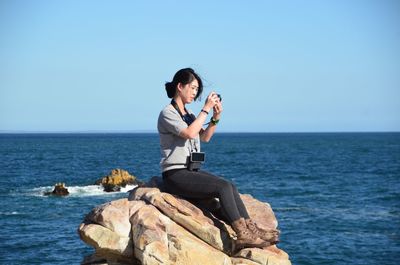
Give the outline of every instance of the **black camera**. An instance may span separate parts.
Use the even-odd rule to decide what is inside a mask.
[[[191,152],[189,157],[188,158],[188,169],[192,171],[198,171],[201,167],[202,163],[205,161],[205,153],[203,152]]]
[[[199,162],[201,163],[205,161],[205,153],[203,152],[192,152],[190,155],[190,162]]]
[[[222,96],[219,94],[217,94],[217,95],[219,99],[221,103],[222,101]]]

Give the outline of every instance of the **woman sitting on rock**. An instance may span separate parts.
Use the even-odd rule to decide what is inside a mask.
[[[261,231],[251,219],[244,205],[234,184],[229,181],[199,169],[204,156],[200,151],[200,140],[208,142],[214,134],[223,109],[220,96],[214,92],[210,93],[200,113],[196,116],[184,106],[189,104],[200,97],[203,87],[201,78],[190,67],[178,71],[171,82],[165,84],[168,97],[172,99],[171,103],[162,110],[158,119],[158,130],[160,138],[161,152],[162,157],[161,162],[163,181],[168,192],[190,199],[218,198],[222,208],[237,235],[236,248],[255,247],[264,247],[278,242],[278,230]],[[212,109],[212,117],[206,129],[202,127]]]

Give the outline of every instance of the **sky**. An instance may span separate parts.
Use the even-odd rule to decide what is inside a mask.
[[[0,0],[0,132],[156,132],[159,112],[169,103],[164,86],[180,68],[192,67],[203,79],[205,86],[202,100],[186,106],[197,113],[202,107],[208,94],[214,90],[222,95],[224,108],[218,130],[222,132],[345,132],[400,131],[400,1],[381,0],[271,1],[104,1]]]

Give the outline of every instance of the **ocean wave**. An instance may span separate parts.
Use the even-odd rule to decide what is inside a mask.
[[[121,190],[116,192],[106,192],[104,191],[102,186],[100,185],[88,185],[86,186],[66,186],[69,192],[69,196],[75,197],[96,196],[104,196],[116,194],[121,193],[125,193],[131,190],[136,187],[138,186],[136,185],[126,185],[125,187],[121,187]],[[52,192],[54,188],[54,186],[46,186],[42,187],[34,188],[29,193],[32,195],[37,196],[46,196],[45,193]]]
[[[16,215],[21,214],[15,211],[11,211],[13,212],[0,212],[0,216],[3,215],[7,216],[12,215]]]
[[[274,209],[274,211],[286,212],[290,211],[288,212],[295,211],[306,211],[310,210],[306,207],[277,207],[272,209]]]

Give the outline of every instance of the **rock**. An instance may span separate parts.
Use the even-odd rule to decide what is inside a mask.
[[[102,255],[109,257],[119,257],[122,259],[130,260],[130,258],[133,258],[133,248],[131,242],[130,237],[124,237],[119,235],[113,231],[103,226],[95,224],[81,224],[80,228],[80,235],[82,240],[91,245],[96,249],[97,254]]]
[[[231,264],[229,256],[222,252],[212,247],[166,216],[159,211],[152,205],[146,205],[140,208],[136,215],[132,216],[131,220],[133,231],[133,240],[135,248],[135,256],[144,264]]]
[[[120,191],[121,187],[125,187],[127,185],[138,185],[142,183],[134,176],[130,175],[127,171],[120,169],[113,169],[110,174],[102,178],[97,180],[94,185],[102,185],[104,189],[104,191],[109,192],[111,192]]]
[[[65,186],[65,183],[56,183],[52,192],[45,192],[44,195],[52,195],[61,196],[65,196],[69,195],[69,191],[68,190]]]
[[[131,193],[129,199],[132,200],[142,200],[151,204],[164,214],[187,230],[218,250],[230,252],[232,246],[228,231],[220,230],[214,223],[218,223],[217,219],[211,219],[205,216],[201,210],[186,200],[177,198],[170,194],[166,193],[162,193],[156,188],[138,188]],[[220,222],[218,227],[224,228],[224,223]]]
[[[270,246],[263,249],[253,248],[243,249],[236,254],[235,253],[235,257],[237,257],[241,259],[245,258],[253,261],[257,264],[273,264],[286,265],[290,265],[289,257],[287,253],[279,249],[274,245],[275,246]]]
[[[95,254],[91,254],[93,255],[86,256],[81,263],[81,265],[124,265],[128,264],[133,265],[140,265],[140,262],[136,260],[137,261],[133,260],[132,262],[121,261],[117,259],[111,260],[110,259],[108,260],[102,257]]]
[[[118,199],[99,206],[93,209],[90,213],[86,215],[84,223],[92,223],[97,224],[109,229],[114,232],[123,237],[129,237],[131,232],[131,225],[129,221],[131,208],[132,204],[126,199]],[[144,202],[138,202],[134,204],[136,208],[139,208],[145,204]]]
[[[161,191],[157,188],[139,187],[130,193],[129,199],[121,199],[98,206],[88,214],[78,230],[82,240],[95,248],[94,260],[106,260],[108,265],[113,263],[124,264],[169,264],[179,265],[188,264],[227,265],[252,264],[287,265],[291,264],[287,254],[274,245],[263,249],[250,248],[242,250],[236,253],[232,253],[232,244],[235,234],[231,227],[221,219],[217,218],[212,211],[198,207],[186,200]],[[248,195],[241,195],[251,217],[261,226],[267,228],[276,228],[277,222],[273,212],[269,204],[260,202]],[[85,264],[90,264],[88,260]]]
[[[105,183],[107,184],[102,184],[103,188],[104,191],[107,192],[116,192],[121,190],[121,187],[118,185],[113,184],[109,184]]]
[[[247,194],[244,195],[240,194],[241,198],[244,203],[249,214],[252,219],[256,221],[257,224],[260,228],[268,230],[269,228],[273,228],[273,229],[277,228],[278,224],[278,222],[273,211],[272,210],[271,205],[265,202],[261,202],[252,197],[251,195]]]

